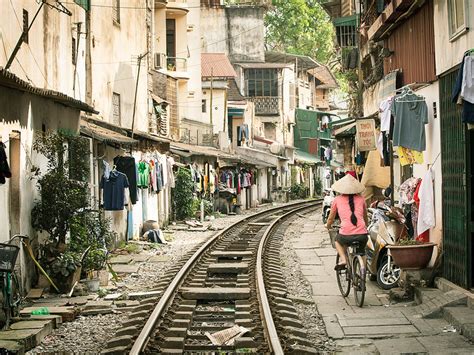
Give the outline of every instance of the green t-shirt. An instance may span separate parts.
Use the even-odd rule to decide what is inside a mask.
[[[395,98],[392,104],[392,113],[395,118],[393,136],[393,145],[407,148],[422,152],[426,149],[425,126],[428,122],[427,106],[425,101],[421,101],[419,96],[412,94],[408,94],[402,98],[399,103]],[[411,102],[407,101],[414,100]]]
[[[144,162],[139,162],[138,165],[138,179],[137,186],[140,188],[147,188],[149,187],[150,167],[148,163]]]

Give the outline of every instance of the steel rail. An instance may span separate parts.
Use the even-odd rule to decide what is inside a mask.
[[[305,209],[317,206],[321,201],[316,200],[314,205],[304,206],[288,212],[281,216],[270,224],[268,228],[265,231],[260,241],[257,253],[256,276],[257,295],[262,313],[262,321],[265,332],[267,336],[268,344],[270,348],[270,353],[274,355],[284,355],[284,353],[273,319],[266,291],[263,270],[263,254],[265,247],[270,235],[274,229],[282,220],[291,215]]]
[[[161,297],[158,303],[142,329],[129,353],[131,355],[140,355],[146,346],[152,331],[168,305],[172,301],[172,297],[190,269],[197,260],[206,250],[213,243],[224,234],[237,226],[257,217],[261,216],[270,212],[274,212],[280,209],[301,205],[305,205],[319,200],[315,200],[309,201],[307,200],[276,207],[265,210],[248,216],[237,222],[232,224],[206,241],[187,261],[173,279]]]

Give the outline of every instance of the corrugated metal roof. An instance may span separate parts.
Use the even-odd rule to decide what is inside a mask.
[[[103,142],[107,142],[121,144],[133,145],[138,143],[138,141],[129,137],[128,136],[95,124],[91,122],[81,119],[80,126],[80,132],[85,135],[100,141]]]
[[[291,54],[272,51],[266,51],[265,54],[265,61],[273,63],[287,63],[296,64],[297,62],[298,69],[309,69],[318,67],[320,64],[318,63],[312,58],[308,56],[304,55]]]
[[[94,113],[98,113],[94,108],[87,104],[79,100],[73,98],[63,93],[58,92],[53,90],[42,89],[34,86],[27,82],[21,79],[17,76],[9,71],[0,67],[0,86],[6,87],[33,94],[53,101],[64,105],[68,107],[74,108],[85,112]]]
[[[237,75],[228,58],[225,53],[201,53],[201,76],[204,78],[208,78],[212,76],[216,78],[233,78],[237,76]]]
[[[256,63],[234,63],[239,66],[240,66],[245,69],[271,69],[292,68],[292,64],[278,63],[266,63],[258,62],[260,63],[254,62]]]
[[[208,146],[202,146],[176,142],[172,142],[170,145],[170,150],[174,153],[178,155],[187,156],[194,156],[192,155],[200,156],[198,155],[217,157],[231,159],[232,157],[231,155],[224,152],[216,148]]]
[[[316,164],[321,162],[321,160],[316,156],[312,154],[298,149],[298,150],[295,151],[295,160],[298,161],[308,163]]]
[[[338,87],[337,81],[332,73],[326,66],[322,65],[318,67],[310,70],[308,72],[316,78],[321,82],[322,82],[322,85],[318,85],[317,88],[324,89],[333,89]]]

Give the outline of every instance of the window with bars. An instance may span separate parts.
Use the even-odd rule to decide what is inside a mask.
[[[28,12],[27,10],[23,9],[23,41],[24,43],[28,43],[29,42],[28,29],[29,25]]]
[[[448,0],[448,7],[449,25],[450,37],[452,38],[458,36],[462,32],[468,27],[466,13],[467,15],[466,6],[466,0]]]
[[[73,36],[72,38],[72,62],[75,66],[76,60],[76,40]]]
[[[113,22],[117,24],[120,24],[120,0],[112,0],[112,14]]]
[[[336,30],[337,40],[340,47],[353,47],[357,46],[357,38],[356,27],[352,25],[345,25],[341,26],[336,26]]]
[[[245,74],[246,80],[246,84],[247,96],[252,97],[279,97],[278,88],[278,73],[277,69],[247,69]]]
[[[121,119],[120,94],[114,92],[112,98],[112,110],[113,108],[112,115],[112,122],[116,125],[120,126],[121,124]]]

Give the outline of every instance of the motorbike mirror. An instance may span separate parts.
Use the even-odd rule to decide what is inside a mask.
[[[383,195],[387,198],[389,198],[390,197],[392,193],[392,189],[390,185],[389,187],[388,187],[383,191]]]

